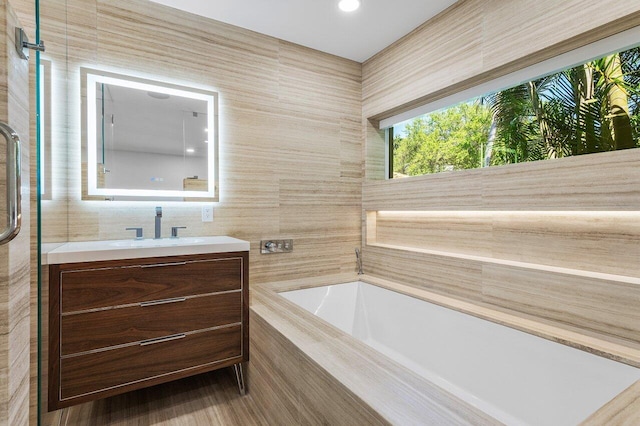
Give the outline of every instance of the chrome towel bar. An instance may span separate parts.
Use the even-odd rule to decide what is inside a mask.
[[[7,243],[17,236],[20,230],[21,224],[21,152],[21,143],[18,135],[11,127],[0,121],[0,133],[5,137],[7,145],[6,166],[6,204],[7,210],[6,215],[8,219],[6,228],[0,235],[0,245]]]
[[[38,44],[30,43],[28,38],[24,30],[19,27],[15,27],[15,46],[19,56],[23,59],[29,60],[29,50],[33,50],[41,52],[45,51],[44,41],[41,41]]]

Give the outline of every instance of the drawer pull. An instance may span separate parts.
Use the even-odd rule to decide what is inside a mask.
[[[185,265],[188,263],[185,261],[181,261],[183,262],[178,262],[168,263],[156,264],[142,265],[139,267],[144,268],[165,267],[168,266],[176,266]]]
[[[154,301],[144,302],[139,303],[139,306],[142,307],[154,306],[159,305],[173,303],[178,302],[182,302],[186,301],[186,297],[180,297],[176,298],[173,298]]]
[[[140,342],[139,346],[146,346],[159,343],[167,342],[169,341],[181,339],[186,337],[186,334],[182,333],[182,334],[171,335],[169,336],[151,339],[150,339]]]

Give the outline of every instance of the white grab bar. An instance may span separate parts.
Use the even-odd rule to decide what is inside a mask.
[[[7,193],[6,197],[8,219],[6,228],[0,235],[0,245],[7,243],[17,236],[20,230],[21,224],[21,153],[20,140],[18,135],[11,127],[4,123],[0,122],[0,132],[5,138],[7,143],[6,168],[7,182],[6,180]]]

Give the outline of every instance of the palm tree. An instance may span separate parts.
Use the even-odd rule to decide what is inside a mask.
[[[492,122],[483,165],[490,165],[515,163],[517,158],[526,159],[531,156],[532,140],[537,140],[537,132],[533,123],[531,102],[525,85],[521,85],[484,97],[481,101],[490,107],[492,114]]]
[[[603,94],[604,118],[607,123],[614,149],[627,149],[635,147],[635,142],[633,137],[629,113],[628,86],[624,79],[621,61],[619,54],[613,54],[600,59],[593,62],[594,66],[600,75],[600,79],[596,83]]]
[[[610,55],[558,73],[554,74],[487,96],[483,99],[492,109],[492,129],[485,154],[485,163],[497,164],[514,162],[516,158],[525,161],[636,147],[640,126],[640,48],[634,48],[627,51]]]

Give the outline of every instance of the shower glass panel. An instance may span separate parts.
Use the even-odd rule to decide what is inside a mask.
[[[63,183],[67,178],[67,140],[69,136],[68,115],[73,108],[69,106],[67,90],[68,69],[67,60],[68,45],[66,16],[68,9],[66,0],[47,2],[35,1],[35,43],[45,40],[46,52],[31,52],[31,70],[36,72],[31,86],[36,95],[35,103],[31,108],[31,116],[36,125],[32,142],[31,155],[37,159],[33,164],[31,193],[35,194],[36,210],[31,212],[36,218],[32,227],[32,241],[37,240],[37,279],[32,279],[32,294],[37,294],[37,301],[31,304],[32,319],[37,313],[37,322],[32,321],[32,333],[37,335],[37,339],[32,339],[31,353],[38,355],[31,358],[31,406],[37,405],[37,412],[30,415],[31,421],[37,420],[38,425],[59,424],[62,413],[58,412],[49,413],[47,405],[48,321],[48,267],[46,263],[46,253],[50,246],[68,241],[67,223],[68,195]],[[24,6],[28,0],[15,0]],[[33,34],[34,29],[28,28],[29,35]],[[32,278],[36,273],[32,267]]]
[[[42,222],[41,207],[43,197],[51,197],[51,179],[45,179],[45,174],[50,171],[50,162],[46,164],[44,157],[51,154],[50,149],[44,150],[42,145],[44,141],[42,135],[44,131],[45,118],[51,109],[47,107],[47,111],[43,109],[45,105],[42,99],[45,92],[45,68],[50,72],[50,64],[42,60],[41,54],[38,50],[35,55],[35,88],[36,98],[35,102],[36,120],[36,138],[35,142],[36,152],[36,213],[36,225],[35,234],[37,242],[37,275],[36,284],[37,299],[36,303],[37,317],[37,323],[36,396],[37,422],[38,426],[44,424],[42,415],[44,408],[42,395],[42,323],[43,319],[41,306],[42,298]],[[40,0],[35,0],[35,41],[37,45],[41,42],[40,33]],[[45,190],[49,184],[49,191]],[[47,82],[50,84],[50,77]]]

